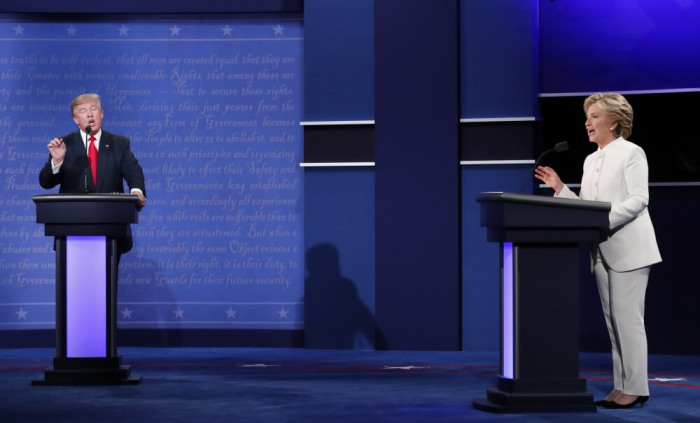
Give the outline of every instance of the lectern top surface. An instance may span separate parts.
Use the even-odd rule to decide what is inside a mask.
[[[58,202],[115,202],[138,203],[138,196],[133,194],[113,193],[95,193],[73,194],[67,194],[35,194],[32,198],[35,203],[40,203],[49,202],[53,203]]]
[[[595,201],[576,199],[549,197],[534,195],[509,193],[503,192],[482,192],[477,195],[477,202],[500,202],[528,204],[553,207],[567,207],[600,211],[609,211],[612,205],[608,202]]]

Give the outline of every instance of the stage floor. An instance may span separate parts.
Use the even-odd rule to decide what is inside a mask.
[[[494,385],[498,371],[498,354],[494,352],[423,352],[226,348],[119,348],[124,364],[132,365],[132,374],[143,377],[137,386],[32,386],[30,381],[42,377],[44,369],[50,368],[54,349],[39,348],[35,349],[0,349],[0,422],[203,422],[325,422],[334,423],[357,422],[568,422],[700,422],[700,356],[650,356],[650,399],[645,407],[628,410],[600,410],[594,413],[491,414],[473,409],[473,399],[485,397],[486,390]],[[612,388],[609,354],[582,353],[580,375],[588,381],[588,390],[599,400]]]

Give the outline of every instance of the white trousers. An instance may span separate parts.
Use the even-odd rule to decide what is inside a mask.
[[[647,343],[644,320],[645,295],[651,266],[646,267],[626,272],[615,272],[606,265],[598,252],[594,264],[594,270],[605,318],[612,346],[612,352],[614,383],[614,388],[628,395],[648,396],[648,360]]]

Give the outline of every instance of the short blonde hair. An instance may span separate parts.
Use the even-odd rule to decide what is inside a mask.
[[[616,125],[613,132],[616,137],[621,137],[628,139],[632,132],[633,122],[633,110],[626,98],[619,94],[615,93],[597,93],[588,97],[584,102],[584,112],[587,112],[590,106],[597,103],[600,108],[605,111],[610,118]]]
[[[78,105],[83,104],[87,102],[95,101],[97,106],[100,111],[102,110],[100,96],[94,93],[87,93],[78,96],[73,100],[71,104],[71,110],[73,118],[77,115],[77,109]]]

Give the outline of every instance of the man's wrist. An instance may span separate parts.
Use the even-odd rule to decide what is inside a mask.
[[[56,164],[55,162],[54,164],[54,160],[53,158],[51,159],[52,171],[55,175],[56,174],[58,173],[61,167],[63,161],[60,162]]]

